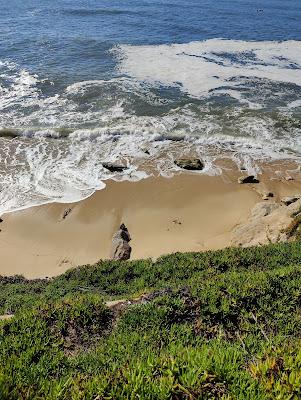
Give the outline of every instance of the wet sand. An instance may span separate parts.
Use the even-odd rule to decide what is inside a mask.
[[[237,183],[238,173],[231,173],[213,177],[192,173],[184,173],[171,178],[151,178],[134,183],[109,181],[105,189],[97,192],[89,198],[78,203],[66,204],[49,204],[3,215],[3,221],[0,225],[0,252],[1,256],[0,275],[10,275],[21,274],[29,278],[53,277],[60,274],[72,267],[92,263],[109,257],[112,236],[122,221],[126,224],[132,237],[132,259],[155,257],[174,252],[196,251],[223,248],[231,245],[231,231],[238,225],[248,220],[251,208],[262,199],[258,191],[259,185],[241,185]],[[278,196],[291,194],[301,189],[300,181],[267,180],[269,190],[277,191]]]

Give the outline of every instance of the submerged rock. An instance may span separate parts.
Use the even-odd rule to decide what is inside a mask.
[[[122,165],[111,163],[102,163],[103,167],[111,172],[122,172],[126,169],[128,168]]]
[[[178,159],[174,161],[175,165],[176,165],[181,168],[187,170],[193,170],[191,171],[199,170],[203,170],[204,168],[204,164],[200,159],[196,158],[181,158],[183,159]]]
[[[183,135],[166,135],[162,136],[163,141],[164,140],[168,140],[174,142],[178,142],[183,141],[185,140],[185,136]]]
[[[249,176],[243,176],[238,178],[238,183],[241,184],[260,183],[259,182],[259,180],[252,175],[247,175]]]
[[[113,236],[112,240],[111,259],[114,260],[124,261],[130,259],[131,253],[131,245],[130,247],[129,243],[131,240],[130,234],[129,234],[128,230],[124,224],[121,224],[120,228],[119,229]]]

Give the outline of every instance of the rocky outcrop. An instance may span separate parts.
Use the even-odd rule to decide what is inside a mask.
[[[279,242],[288,240],[287,229],[290,226],[294,219],[294,215],[301,209],[301,199],[287,206],[282,204],[278,204],[274,202],[270,203],[262,202],[257,204],[251,211],[251,217],[249,221],[234,228],[231,240],[232,245],[246,247]]]
[[[238,183],[240,184],[244,184],[259,183],[259,180],[252,175],[247,175],[249,176],[243,176],[238,178]]]
[[[268,203],[264,202],[260,202],[262,203],[257,203],[251,211],[252,218],[255,219],[259,218],[264,217],[270,214],[276,209],[280,207],[278,203],[272,202]]]
[[[129,243],[131,240],[130,234],[129,234],[128,230],[124,224],[122,224],[117,232],[113,235],[112,242],[111,257],[109,257],[113,260],[117,260],[122,261],[129,260],[131,255],[131,245],[130,247]]]
[[[200,159],[196,158],[181,158],[183,159],[178,159],[174,161],[175,165],[176,165],[180,168],[187,170],[195,171],[204,169],[204,164]]]
[[[128,169],[124,166],[119,164],[111,163],[102,163],[103,167],[111,172],[122,172],[126,169]]]

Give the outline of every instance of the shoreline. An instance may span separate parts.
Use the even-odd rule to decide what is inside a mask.
[[[32,208],[50,205],[51,204],[59,204],[70,205],[80,203],[90,198],[100,191],[105,190],[108,183],[119,183],[123,182],[132,183],[137,183],[143,180],[156,179],[172,179],[180,175],[191,174],[208,177],[226,177],[226,181],[234,177],[234,182],[238,176],[253,174],[264,178],[265,183],[270,180],[285,180],[285,176],[297,176],[301,178],[301,164],[296,160],[287,159],[270,161],[265,163],[258,163],[255,172],[249,171],[245,168],[240,168],[237,163],[228,157],[216,159],[214,165],[214,170],[209,173],[205,163],[203,169],[197,171],[191,171],[180,168],[176,171],[172,171],[171,175],[165,176],[158,173],[152,164],[147,165],[148,170],[145,176],[139,179],[129,176],[125,178],[118,174],[113,178],[109,178],[103,179],[98,187],[87,189],[91,191],[89,195],[84,195],[78,199],[66,201],[61,201],[54,199],[49,199],[27,205],[20,206],[13,209],[0,212],[0,218],[4,215],[25,211]],[[193,153],[183,157],[189,159],[199,157]],[[139,173],[145,174],[143,171],[135,171]]]
[[[155,177],[133,182],[107,181],[106,188],[81,201],[69,204],[53,203],[33,207],[2,215],[3,221],[0,225],[0,250],[1,258],[0,275],[7,276],[19,274],[29,278],[38,278],[53,277],[79,265],[92,264],[101,259],[108,259],[111,246],[111,238],[122,221],[126,224],[132,237],[132,259],[153,258],[175,252],[199,251],[219,249],[233,245],[232,240],[232,231],[240,225],[248,223],[252,209],[257,203],[262,202],[262,192],[269,190],[276,195],[267,202],[279,202],[280,197],[301,193],[301,172],[296,173],[293,180],[271,178],[271,174],[269,170],[260,176],[260,184],[237,184],[237,177],[243,174],[236,170],[230,169],[219,176],[211,176],[185,172],[170,178]]]

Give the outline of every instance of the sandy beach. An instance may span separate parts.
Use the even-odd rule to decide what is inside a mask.
[[[254,205],[262,200],[261,191],[268,189],[275,193],[274,200],[301,190],[301,183],[297,176],[292,182],[285,179],[270,180],[269,174],[261,175],[260,184],[237,184],[238,171],[231,171],[222,175],[213,177],[195,173],[183,173],[171,178],[151,178],[134,183],[108,181],[105,189],[97,192],[89,198],[78,203],[66,204],[49,204],[3,215],[1,224],[0,241],[1,262],[0,275],[10,275],[21,274],[29,278],[51,277],[62,273],[68,269],[80,265],[94,263],[101,259],[109,259],[112,235],[123,221],[127,226],[132,237],[132,259],[153,258],[173,252],[198,251],[223,248],[231,245],[231,233],[235,227],[247,221],[250,215],[250,211]]]

